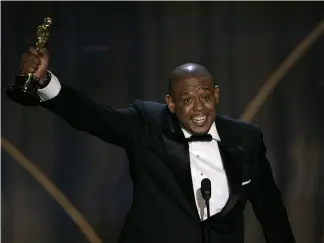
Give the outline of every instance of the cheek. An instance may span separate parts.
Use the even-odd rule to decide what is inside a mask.
[[[177,111],[177,115],[178,113],[179,118],[186,120],[190,115],[190,107],[186,106],[184,107],[180,107]]]
[[[216,109],[216,100],[212,100],[212,101],[205,104],[205,107],[212,111],[213,113]]]

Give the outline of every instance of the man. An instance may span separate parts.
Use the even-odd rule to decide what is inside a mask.
[[[203,66],[195,64],[185,64],[176,68],[171,74],[169,82],[169,93],[166,97],[167,105],[153,102],[137,101],[128,108],[119,110],[97,104],[73,90],[69,85],[61,84],[56,76],[48,71],[49,56],[44,50],[43,55],[32,48],[22,58],[21,69],[23,73],[32,72],[40,78],[41,87],[38,92],[42,100],[41,105],[63,118],[75,128],[92,134],[107,142],[123,147],[129,159],[131,174],[134,184],[133,204],[129,212],[120,237],[120,243],[200,243],[208,241],[214,243],[243,243],[244,239],[243,211],[247,200],[251,201],[255,213],[262,227],[267,243],[295,243],[289,223],[287,214],[278,189],[274,181],[270,165],[265,155],[266,151],[261,131],[258,127],[216,114],[216,107],[219,100],[219,90],[208,71]],[[201,193],[201,181],[207,177],[211,182],[210,217],[207,216],[207,208]]]

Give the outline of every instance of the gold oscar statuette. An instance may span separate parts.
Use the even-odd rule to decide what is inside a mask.
[[[14,84],[10,86],[7,90],[7,94],[9,98],[16,102],[26,106],[37,106],[40,102],[40,98],[37,92],[39,86],[39,82],[37,77],[32,73],[22,73],[18,76],[16,76]],[[35,46],[36,46],[37,51],[42,52],[48,40],[49,34],[48,29],[52,22],[51,18],[48,17],[44,19],[44,23],[37,27],[36,35],[37,41]]]

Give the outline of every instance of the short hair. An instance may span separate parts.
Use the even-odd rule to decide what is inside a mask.
[[[208,70],[203,66],[199,64],[193,63],[186,63],[175,68],[172,72],[169,78],[168,83],[168,91],[171,95],[174,84],[178,81],[186,78],[193,77],[206,77],[210,78],[213,82],[214,84],[214,81]]]

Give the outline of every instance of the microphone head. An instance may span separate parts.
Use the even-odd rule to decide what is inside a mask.
[[[202,195],[202,196],[205,200],[209,200],[211,197],[211,183],[210,179],[206,178],[201,181],[201,189],[200,187]]]

